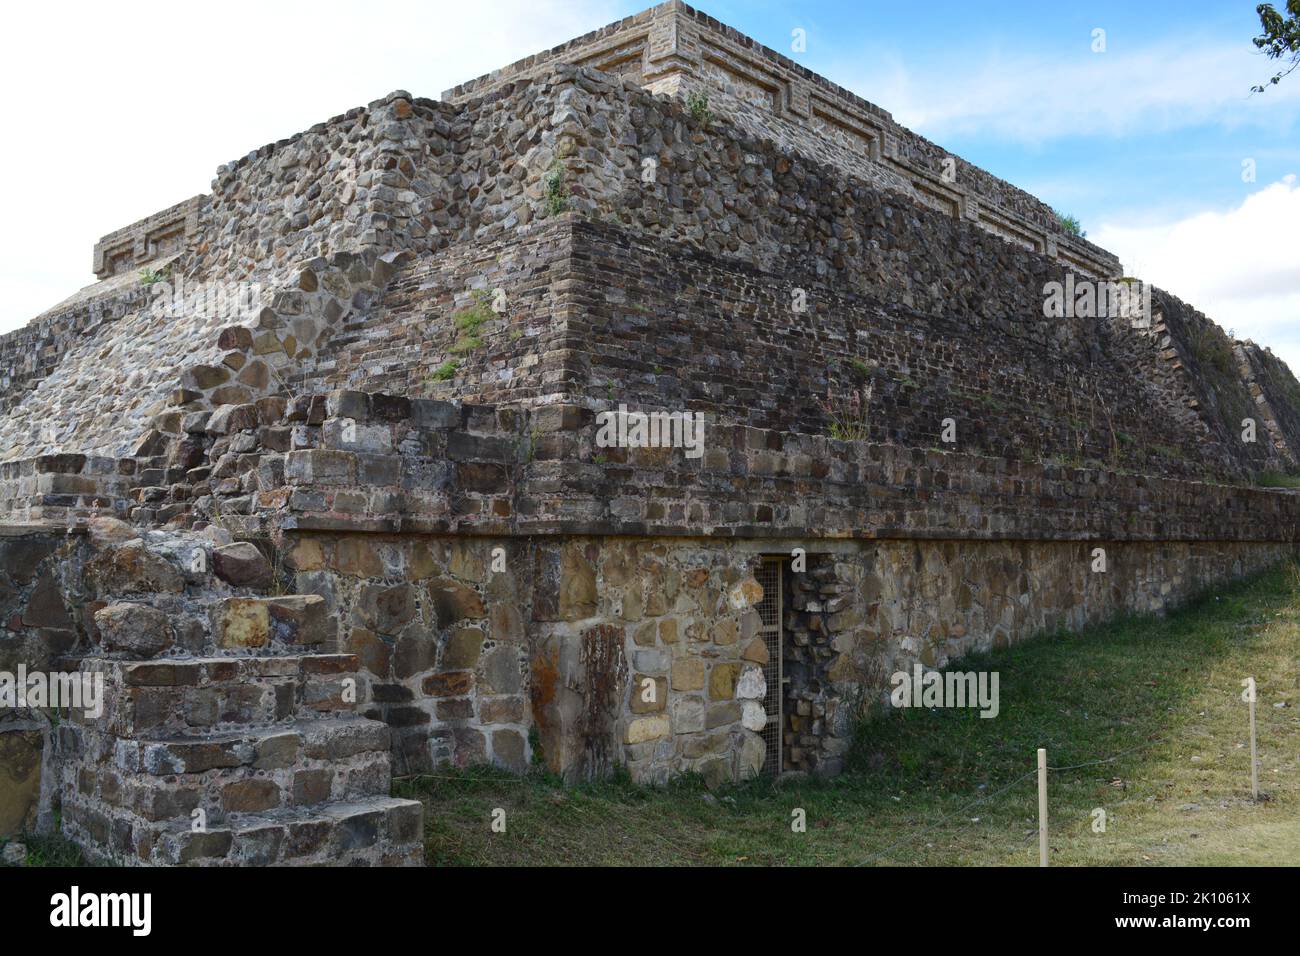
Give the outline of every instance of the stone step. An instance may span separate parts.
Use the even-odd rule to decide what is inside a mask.
[[[166,736],[201,736],[224,730],[281,724],[297,719],[352,713],[362,694],[357,682],[358,658],[349,654],[300,654],[258,657],[213,657],[142,661],[126,661],[92,658],[81,661],[81,670],[103,675],[103,707],[96,717],[75,709],[70,716],[70,725],[131,739]]]
[[[303,720],[280,726],[234,733],[136,740],[125,740],[83,729],[74,769],[68,772],[64,788],[110,815],[155,823],[180,818],[188,822],[198,810],[209,823],[221,821],[233,814],[268,811],[386,795],[391,789],[390,735],[386,724],[356,715],[325,719]]]
[[[246,729],[240,732],[216,732],[207,735],[161,736],[148,735],[136,741],[122,741],[116,748],[116,761],[138,761],[140,772],[159,776],[187,776],[215,770],[250,767],[261,771],[296,767],[302,759],[341,759],[369,752],[389,753],[390,729],[383,722],[354,715],[342,715],[325,718],[296,720],[288,724]]]
[[[96,645],[100,650],[136,659],[167,660],[166,653],[173,648],[201,656],[234,655],[296,655],[337,651],[337,623],[324,597],[314,594],[290,594],[269,596],[254,594],[229,594],[225,583],[213,583],[210,570],[192,570],[177,576],[174,563],[205,565],[208,560],[199,546],[185,552],[182,544],[175,544],[166,559],[148,551],[142,559],[133,556],[142,549],[121,548],[119,552],[131,552],[132,557],[115,559],[124,566],[134,559],[155,575],[171,575],[170,585],[174,590],[187,587],[190,599],[182,611],[156,606],[156,598],[143,599],[138,594],[110,595],[94,616]],[[269,566],[254,546],[245,544],[245,548],[255,555],[270,576]]]
[[[198,832],[185,820],[127,828],[119,821],[101,819],[104,814],[73,801],[65,809],[64,829],[83,843],[95,858],[136,865],[242,866],[347,865],[419,865],[422,860],[422,806],[418,801],[382,796],[372,797],[305,808],[288,808],[264,812],[235,814]]]

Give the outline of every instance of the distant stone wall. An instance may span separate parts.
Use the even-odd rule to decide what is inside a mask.
[[[1291,462],[1300,458],[1300,385],[1285,364],[1268,349],[1249,341],[1235,344],[1234,349],[1239,366],[1239,371],[1255,407],[1253,414],[1260,419],[1261,434],[1266,430],[1275,458],[1284,470]]]
[[[113,232],[101,238],[94,248],[92,270],[98,279],[103,280],[113,276],[132,272],[154,261],[186,251],[196,240],[204,205],[208,197],[201,195],[184,201]]]
[[[139,309],[151,296],[136,283],[128,283],[104,295],[97,295],[57,306],[25,326],[0,337],[0,413],[6,413],[36,388],[39,382],[62,362],[66,353],[84,337],[96,336],[104,327]],[[0,458],[6,457],[0,449]]]
[[[808,156],[835,155],[868,182],[905,192],[915,201],[943,210],[948,216],[970,220],[1010,242],[1059,260],[1092,275],[1115,276],[1121,271],[1115,257],[1091,243],[1064,232],[1055,213],[1044,203],[897,124],[888,112],[678,0],[669,1],[444,92],[443,99],[458,102],[482,96],[502,85],[543,75],[560,63],[571,63],[613,73],[657,93],[680,93],[688,89],[705,89],[722,115],[754,134],[772,139],[782,148]]]
[[[1171,393],[1158,377],[1133,373],[1161,361],[1154,336],[1123,321],[1043,318],[1041,285],[1054,277],[1046,260],[1003,261],[1015,253],[989,237],[975,236],[965,270],[993,301],[956,313],[929,315],[893,302],[889,285],[869,285],[862,296],[792,266],[774,275],[706,255],[686,255],[670,241],[633,236],[603,223],[574,222],[572,267],[584,286],[601,283],[606,293],[576,302],[568,315],[570,363],[584,368],[585,381],[573,387],[593,407],[603,407],[612,392],[620,401],[695,410],[761,427],[826,434],[830,417],[822,404],[831,392],[841,404],[853,391],[872,388],[861,418],[873,440],[940,448],[944,419],[954,419],[959,450],[1012,458],[1098,464],[1145,473],[1219,478],[1259,471],[1250,454],[1267,445],[1246,445],[1223,425],[1211,433],[1187,407],[1189,387],[1212,379],[1182,375]],[[890,239],[890,246],[913,260],[938,243],[927,231],[948,227],[940,217],[917,212],[912,230]],[[1246,392],[1233,377],[1212,386],[1221,404]],[[804,293],[805,311],[795,312],[791,298],[797,288]],[[885,206],[885,218],[900,222],[904,210]],[[1018,279],[998,282],[998,273]]]
[[[869,284],[859,295],[794,264],[772,274],[727,258],[685,251],[675,242],[629,231],[618,225],[570,216],[529,226],[508,242],[461,246],[402,272],[373,311],[362,313],[290,383],[306,391],[335,387],[474,401],[577,402],[597,409],[616,402],[696,410],[719,420],[812,433],[828,432],[825,398],[872,386],[865,418],[871,439],[924,447],[939,447],[944,418],[955,419],[960,450],[1014,458],[1100,465],[1146,473],[1233,480],[1264,470],[1272,447],[1265,438],[1250,446],[1228,425],[1250,396],[1240,378],[1198,372],[1168,358],[1186,337],[1185,308],[1159,293],[1155,299],[1162,318],[1151,330],[1134,330],[1127,321],[1043,318],[1041,283],[1064,276],[1052,264],[982,235],[972,237],[968,272],[996,293],[998,303],[958,315],[927,315],[892,301],[892,283]],[[912,230],[889,241],[900,256],[912,257],[936,241],[928,230],[952,228],[940,217],[914,209]],[[486,319],[469,348],[456,321],[477,307]],[[481,296],[503,295],[502,312],[491,312]],[[794,312],[792,293],[803,290],[806,311]],[[1023,279],[995,283],[1000,268]],[[1198,328],[1215,329],[1197,313]]]

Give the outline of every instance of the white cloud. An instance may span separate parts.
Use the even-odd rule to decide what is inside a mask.
[[[4,230],[0,230],[0,284],[6,290],[0,332],[15,328],[92,281],[91,252],[98,237],[209,188],[216,166],[399,88],[433,99],[454,85],[618,19],[621,12],[613,0],[572,0],[568,3],[492,0],[464,3],[390,0],[287,2],[233,0],[220,4],[171,2],[22,4],[7,8],[0,72],[6,148],[0,152],[0,180],[6,183]]]
[[[1300,374],[1300,246],[1295,237],[1300,218],[1300,185],[1292,174],[1251,194],[1237,207],[1224,211],[1203,212],[1174,222],[1134,227],[1106,223],[1088,237],[1119,256],[1129,274],[1144,278],[1178,296],[1242,338],[1250,338],[1270,348]]]
[[[1211,122],[1227,127],[1256,124],[1285,129],[1294,124],[1300,84],[1284,84],[1252,97],[1249,90],[1269,68],[1248,42],[1224,42],[1195,39],[1171,39],[1135,48],[1123,48],[1113,37],[1108,52],[1090,53],[1085,42],[1079,53],[1062,56],[1032,52],[1011,54],[995,49],[968,57],[947,56],[939,63],[883,61],[865,73],[859,64],[839,63],[831,75],[848,78],[846,87],[871,91],[868,97],[889,109],[897,121],[932,138],[980,135],[1029,145],[1070,136],[1121,136],[1133,133],[1152,134]]]

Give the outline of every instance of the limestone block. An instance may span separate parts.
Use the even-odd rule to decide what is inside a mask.
[[[745,665],[735,686],[735,697],[744,700],[760,700],[766,695],[766,682],[761,668],[754,665]]]
[[[711,700],[730,700],[736,696],[736,688],[742,666],[737,663],[717,663],[710,669],[708,685],[708,695]]]
[[[660,715],[637,718],[629,722],[625,731],[624,742],[628,744],[635,744],[657,739],[669,735],[671,731],[671,725],[668,717]]]
[[[106,550],[87,565],[86,576],[96,593],[104,597],[132,593],[180,593],[184,586],[184,581],[178,569],[165,559],[146,549],[142,540],[136,539]]]
[[[679,658],[672,663],[672,689],[681,691],[702,690],[705,685],[705,665],[703,660],[699,658]]]
[[[667,680],[662,677],[653,677],[638,673],[633,676],[630,694],[630,710],[636,714],[656,713],[665,711],[667,704]]]
[[[752,607],[760,602],[763,597],[763,587],[752,577],[748,577],[733,586],[728,593],[728,599],[730,606],[734,609],[739,610]]]
[[[222,602],[213,609],[213,627],[217,646],[225,649],[244,648],[260,648],[266,645],[270,636],[270,620],[267,604],[259,599],[243,598],[231,598]]]
[[[0,726],[0,837],[7,837],[34,828],[38,811],[43,754],[43,733],[35,729],[7,730]]]
[[[671,713],[674,730],[678,735],[703,731],[705,727],[705,702],[703,698],[694,696],[677,698],[673,703]]]
[[[467,619],[483,619],[486,615],[486,609],[478,591],[450,578],[438,578],[430,581],[427,586],[430,599],[436,615],[438,626],[445,628]]]
[[[172,634],[167,615],[158,609],[145,605],[127,602],[119,602],[100,609],[94,615],[94,621],[104,647],[112,651],[119,651],[142,657],[152,656],[166,649],[172,642]]]
[[[748,779],[756,776],[760,773],[765,759],[766,751],[763,739],[755,733],[746,732],[743,736],[737,759],[740,780]]]

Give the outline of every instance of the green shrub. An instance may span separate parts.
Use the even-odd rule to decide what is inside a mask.
[[[1087,233],[1081,229],[1081,225],[1077,217],[1062,212],[1058,210],[1053,210],[1059,222],[1062,231],[1072,236],[1082,238],[1086,237]]]
[[[701,91],[689,91],[686,97],[686,106],[693,119],[703,125],[708,126],[712,119],[713,113],[709,110],[707,94]]]

